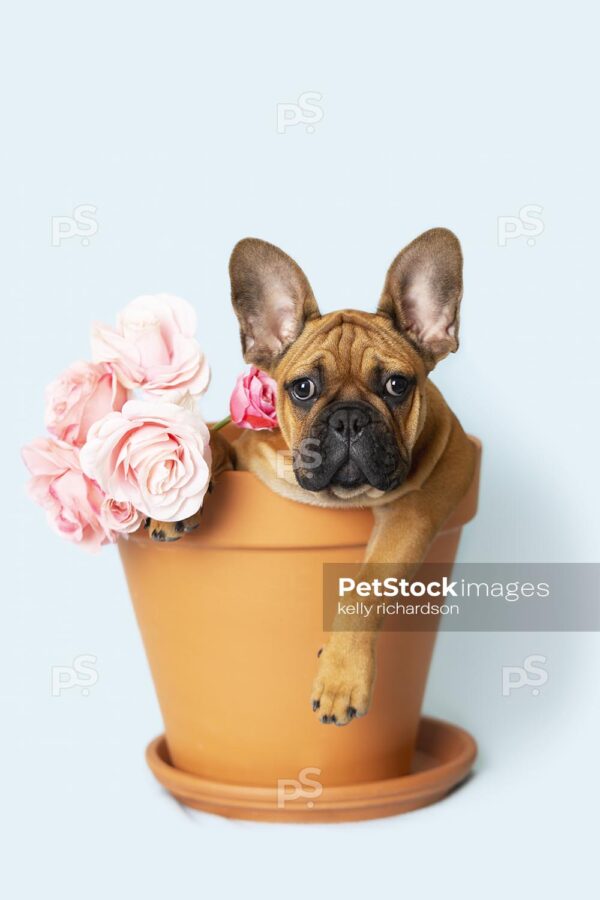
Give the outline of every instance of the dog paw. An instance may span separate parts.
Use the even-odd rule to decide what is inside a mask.
[[[318,714],[320,721],[324,724],[346,725],[356,717],[365,715],[369,708],[375,672],[374,653],[371,643],[356,641],[356,635],[352,635],[347,638],[337,635],[343,640],[332,641],[324,647],[320,655],[317,673],[313,686],[311,700],[313,711]]]
[[[185,534],[195,530],[200,524],[201,509],[195,515],[187,519],[175,522],[162,522],[152,519],[147,519],[145,525],[149,530],[150,536],[154,541],[161,542],[172,542],[180,539]]]

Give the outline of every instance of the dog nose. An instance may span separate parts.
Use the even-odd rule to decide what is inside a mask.
[[[363,430],[369,423],[370,419],[367,413],[361,408],[351,406],[339,408],[332,414],[329,420],[329,427],[341,436],[349,440],[359,436]]]

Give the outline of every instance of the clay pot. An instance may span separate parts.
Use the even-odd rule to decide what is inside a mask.
[[[153,543],[145,530],[119,543],[120,551],[165,724],[165,736],[149,745],[148,762],[160,781],[186,804],[228,816],[286,821],[336,821],[388,815],[434,802],[467,775],[475,755],[475,744],[467,733],[447,724],[419,718],[436,632],[386,632],[380,636],[376,685],[370,714],[342,728],[321,724],[308,703],[319,649],[323,644],[322,567],[325,562],[360,562],[373,524],[369,510],[327,510],[300,504],[275,495],[250,473],[232,472],[222,475],[214,492],[206,498],[201,528],[174,544]],[[476,515],[478,475],[469,492],[433,544],[426,561],[444,564],[440,572],[450,575],[463,524]]]

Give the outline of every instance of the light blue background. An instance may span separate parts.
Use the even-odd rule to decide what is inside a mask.
[[[454,229],[462,241],[466,261],[461,350],[433,375],[467,429],[483,438],[485,454],[480,515],[464,534],[461,560],[590,561],[598,559],[598,241],[597,24],[586,3],[351,3],[82,3],[15,3],[2,20],[2,226],[5,501],[3,614],[0,641],[3,785],[0,812],[6,856],[0,874],[7,897],[244,896],[431,896],[449,892],[474,897],[590,895],[585,881],[596,876],[598,635],[443,635],[438,644],[425,709],[470,728],[482,747],[476,777],[444,803],[405,817],[349,827],[281,827],[232,822],[186,811],[165,795],[144,767],[142,748],[162,727],[116,553],[111,548],[95,559],[50,534],[41,511],[25,500],[17,448],[42,431],[42,387],[68,363],[87,354],[91,320],[112,321],[119,307],[142,292],[170,291],[188,298],[198,310],[200,338],[215,373],[203,411],[220,418],[241,362],[226,273],[229,250],[242,235],[260,236],[279,244],[303,265],[324,311],[347,305],[373,309],[391,257],[419,232],[438,224]],[[79,687],[51,697],[50,670],[88,652],[97,657],[98,680],[85,697]],[[527,687],[502,697],[502,665],[519,665],[534,652],[546,656],[548,679],[537,697]],[[51,246],[51,216],[70,216],[81,203],[95,205],[98,228],[86,247],[78,236]],[[277,103],[296,102],[303,92],[319,92],[323,116],[311,134],[303,123],[277,131]],[[525,235],[499,247],[498,216],[516,216],[529,203],[541,208],[542,231],[530,246]]]

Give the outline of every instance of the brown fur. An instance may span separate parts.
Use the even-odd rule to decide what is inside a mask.
[[[397,563],[398,577],[410,578],[424,558],[429,545],[471,484],[475,462],[474,449],[441,395],[427,376],[437,361],[458,348],[459,307],[462,291],[462,256],[457,239],[445,229],[435,229],[418,238],[396,257],[388,272],[378,311],[372,314],[347,309],[320,317],[310,285],[298,265],[276,247],[250,238],[235,246],[230,266],[233,304],[239,319],[246,360],[267,369],[277,381],[279,432],[244,431],[231,447],[218,433],[213,436],[213,479],[226,468],[234,467],[253,472],[273,490],[300,502],[326,506],[372,506],[375,523],[360,578],[376,577],[370,568],[380,563]],[[333,486],[314,493],[299,486],[290,465],[280,466],[281,455],[300,446],[323,408],[338,400],[367,402],[382,415],[409,467],[405,481],[387,493],[366,486],[350,490]],[[372,621],[367,631],[363,620],[344,617],[344,630],[333,631],[319,658],[310,702],[323,722],[341,725],[368,711],[375,671],[375,643],[382,621]],[[404,374],[412,384],[404,401],[391,410],[373,384],[374,371]],[[299,410],[289,397],[288,385],[316,370],[322,374],[324,390],[310,408]],[[152,523],[151,532],[162,531],[168,541],[182,536],[175,523]]]

